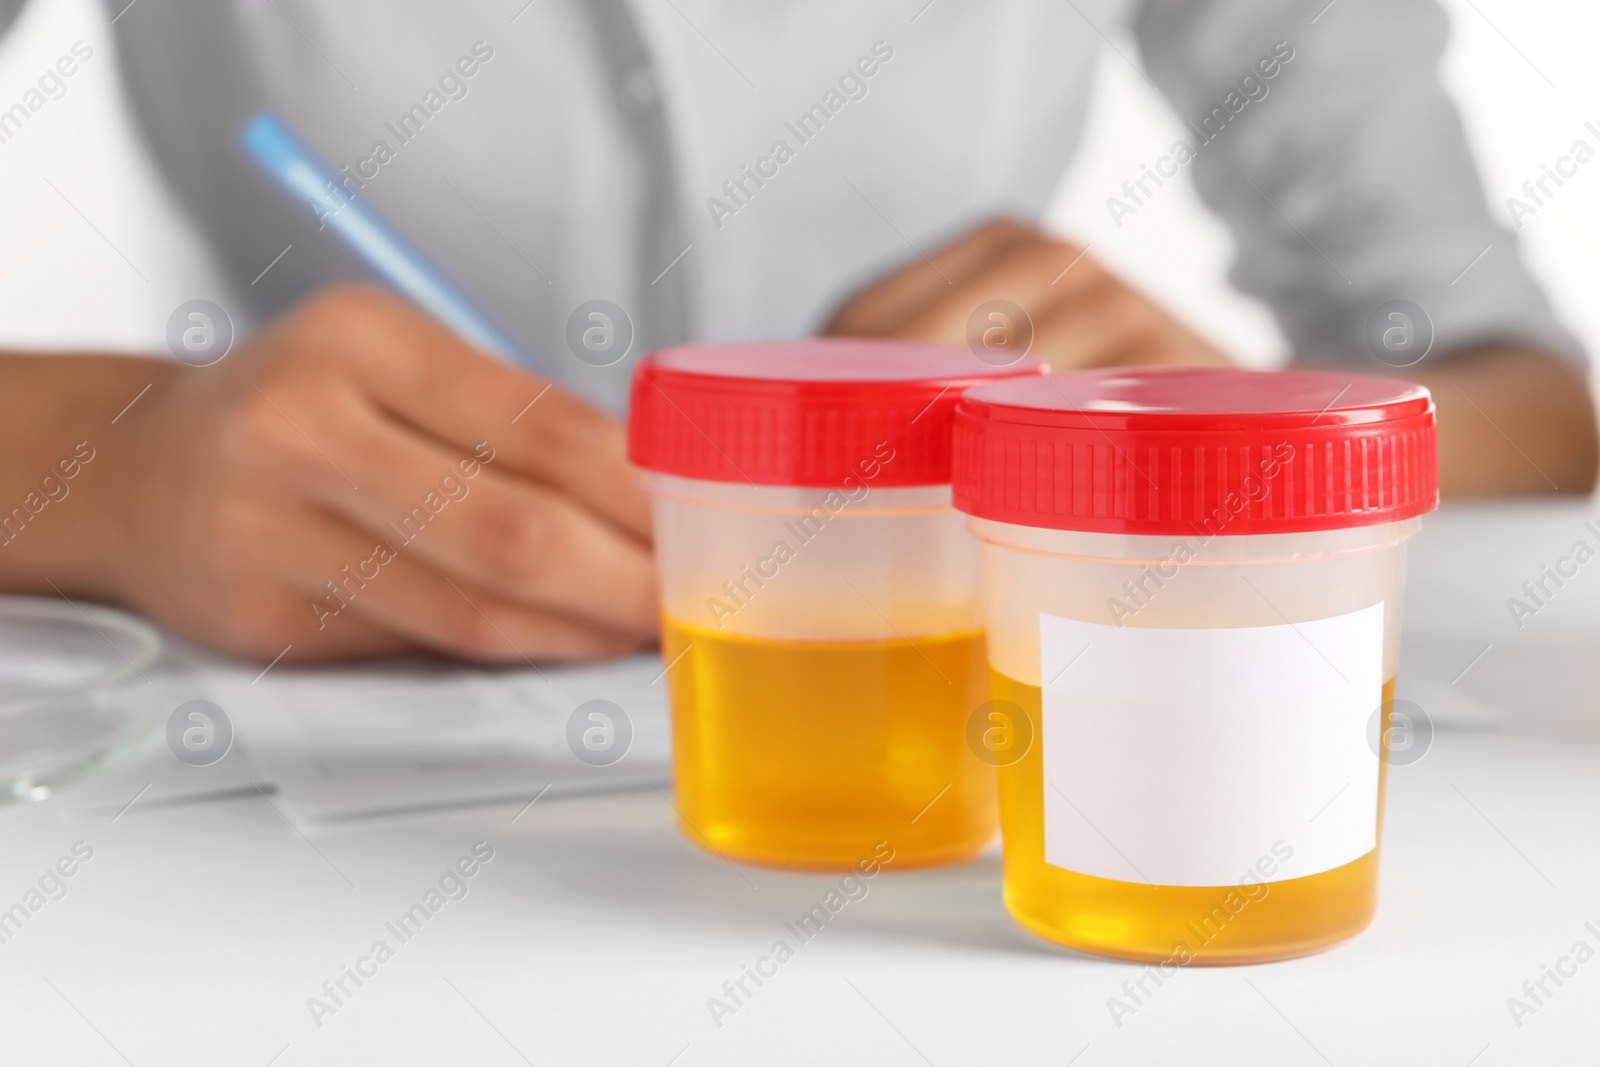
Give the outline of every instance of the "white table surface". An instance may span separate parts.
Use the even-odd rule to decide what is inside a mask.
[[[681,839],[668,800],[652,792],[518,804],[358,822],[301,834],[260,796],[165,807],[135,805],[116,820],[54,801],[0,809],[0,910],[10,905],[80,839],[95,853],[0,951],[0,1064],[162,1065],[439,1064],[1068,1064],[1509,1064],[1600,1062],[1600,956],[1587,962],[1518,1027],[1506,1002],[1581,939],[1600,952],[1600,560],[1590,563],[1518,631],[1504,602],[1581,536],[1588,506],[1542,505],[1455,510],[1432,517],[1413,554],[1401,686],[1440,726],[1423,760],[1391,769],[1378,919],[1351,943],[1307,959],[1254,967],[1181,970],[1118,1027],[1106,1004],[1140,968],[1064,952],[1024,934],[1003,911],[997,852],[957,869],[882,874],[719,1027],[706,1004],[771,946],[837,879],[730,865]],[[478,840],[491,842],[495,857],[406,944],[384,929]],[[315,1025],[306,1002],[381,937],[398,949],[335,1013]]]

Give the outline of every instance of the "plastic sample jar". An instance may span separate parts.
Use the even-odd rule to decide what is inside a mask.
[[[965,720],[987,697],[977,547],[949,502],[950,425],[954,403],[965,387],[984,380],[1041,374],[1036,360],[995,367],[964,350],[873,340],[684,346],[653,353],[638,366],[630,400],[629,451],[652,491],[663,616],[662,648],[671,709],[676,802],[682,829],[692,840],[726,857],[795,867],[852,867],[887,842],[897,867],[960,860],[983,848],[997,829],[994,774],[965,749]]]
[[[962,397],[954,426],[954,500],[983,544],[990,663],[1008,910],[1025,928],[1074,949],[1160,964],[1263,962],[1313,952],[1357,934],[1373,916],[1388,725],[1394,682],[1405,544],[1436,500],[1435,421],[1429,392],[1407,382],[1330,373],[1184,369],[1103,371],[980,386]]]

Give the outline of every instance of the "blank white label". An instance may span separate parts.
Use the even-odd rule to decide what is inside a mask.
[[[1349,614],[1288,625],[1219,629],[1169,629],[1108,625],[1040,615],[1043,714],[1040,735],[1044,776],[1045,861],[1050,865],[1102,878],[1176,886],[1231,886],[1246,881],[1280,881],[1330,870],[1363,856],[1376,846],[1379,761],[1367,742],[1367,723],[1383,699],[1383,607],[1381,603]],[[1274,855],[1277,869],[1265,878],[1257,863]]]

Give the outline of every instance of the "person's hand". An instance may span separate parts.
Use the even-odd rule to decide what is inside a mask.
[[[918,340],[960,346],[969,344],[969,324],[982,305],[993,300],[1008,301],[1025,311],[1034,332],[1029,353],[1062,370],[1121,365],[1229,365],[1227,357],[1151,301],[1099,265],[1081,249],[1016,221],[998,220],[982,226],[878,282],[848,300],[825,328],[825,334]],[[995,323],[1011,331],[1027,327],[1000,319]],[[978,324],[979,337],[991,323],[986,319]]]
[[[259,659],[315,659],[427,649],[485,661],[513,662],[620,654],[652,643],[658,624],[647,498],[626,459],[619,423],[558,388],[478,353],[411,307],[377,289],[346,287],[325,291],[210,368],[173,367],[127,415],[129,446],[104,449],[112,516],[117,596],[173,629],[212,646]]]

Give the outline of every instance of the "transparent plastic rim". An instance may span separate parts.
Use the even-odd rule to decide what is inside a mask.
[[[849,514],[853,517],[945,512],[953,510],[949,484],[921,486],[874,486],[869,479],[854,486],[826,487],[761,486],[694,479],[654,472],[641,472],[642,482],[653,496],[710,508],[747,512],[764,512],[776,514],[807,513],[831,491],[854,492],[862,484],[868,489],[866,496],[850,506]]]
[[[1422,526],[1420,517],[1370,525],[1322,531],[1240,535],[1214,534],[1132,535],[1069,531],[1027,526],[968,516],[967,529],[982,542],[1019,552],[1068,560],[1138,564],[1165,561],[1177,541],[1203,546],[1187,566],[1250,563],[1278,563],[1324,559],[1395,546],[1412,538]]]

